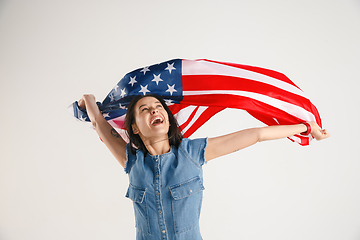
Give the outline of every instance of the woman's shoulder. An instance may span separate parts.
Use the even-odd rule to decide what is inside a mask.
[[[179,147],[179,151],[184,153],[186,157],[192,160],[196,165],[201,166],[204,164],[205,160],[205,152],[207,144],[207,138],[198,138],[194,139],[184,138],[181,142],[180,146]]]
[[[181,140],[180,147],[187,149],[185,148],[191,147],[191,148],[195,147],[195,148],[199,146],[206,146],[208,138],[198,138],[192,139],[188,138],[184,138]]]
[[[128,172],[129,174],[130,170],[135,163],[138,158],[144,158],[144,154],[142,150],[136,148],[130,149],[132,148],[128,143],[126,146],[126,158],[125,167],[124,169],[127,174]],[[135,154],[131,151],[134,150],[135,152]]]

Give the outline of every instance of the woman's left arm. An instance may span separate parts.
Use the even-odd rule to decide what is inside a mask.
[[[291,136],[297,134],[302,133],[307,131],[308,127],[304,124],[298,124],[294,125],[281,125],[247,129],[226,135],[208,139],[208,144],[205,153],[205,160],[208,161],[215,158],[234,152],[252,145],[258,142],[283,138]],[[311,135],[317,140],[321,140],[329,137],[331,135],[327,131],[320,128],[316,122],[308,122],[311,128]]]

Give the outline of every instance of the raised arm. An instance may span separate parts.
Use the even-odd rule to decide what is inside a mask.
[[[85,94],[79,101],[79,107],[86,109],[91,122],[99,136],[113,155],[122,166],[125,167],[126,157],[126,143],[117,132],[105,119],[101,113],[96,103],[94,95],[89,94]]]
[[[294,125],[282,125],[248,129],[222,136],[208,139],[208,144],[205,153],[205,160],[208,161],[215,158],[234,152],[252,145],[258,142],[283,138],[287,137],[307,131],[307,126],[304,124],[298,124]],[[321,140],[326,138],[330,136],[330,135],[327,131],[320,128],[316,122],[309,122],[311,129],[311,135],[317,140]]]

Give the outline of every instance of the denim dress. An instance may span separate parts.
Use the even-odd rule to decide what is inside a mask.
[[[135,155],[131,154],[129,147],[127,145],[127,161],[125,167],[125,171],[129,176],[129,186],[126,195],[126,197],[132,200],[134,208],[136,227],[136,240],[202,240],[199,227],[199,221],[204,187],[203,180],[202,166],[205,162],[205,151],[207,143],[207,138],[196,139],[192,140],[183,138],[178,149],[172,146],[170,152],[160,155],[153,156],[148,153],[145,157],[141,150],[137,150]]]

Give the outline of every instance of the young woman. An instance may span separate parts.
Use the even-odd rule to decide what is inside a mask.
[[[283,126],[275,126],[247,129],[219,137],[190,140],[182,137],[175,118],[163,100],[155,95],[135,96],[128,108],[125,122],[130,141],[128,145],[113,128],[107,122],[99,110],[93,95],[84,95],[79,102],[79,107],[86,109],[92,123],[97,133],[118,161],[124,168],[129,177],[129,186],[126,196],[133,200],[136,224],[136,240],[156,240],[160,239],[173,240],[202,240],[199,228],[199,219],[202,200],[203,182],[202,166],[205,162],[250,146],[258,142],[286,137],[305,132],[310,133],[319,141],[331,136],[326,130],[322,130],[315,122]]]

